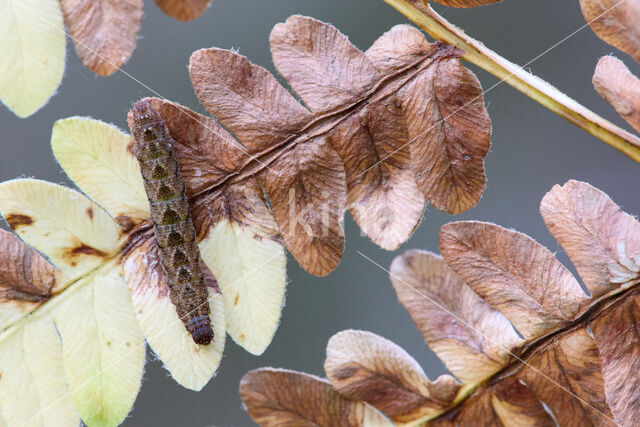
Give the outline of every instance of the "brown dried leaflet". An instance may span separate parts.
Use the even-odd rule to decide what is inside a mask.
[[[197,18],[204,13],[210,2],[210,0],[155,0],[155,3],[168,15],[180,21],[188,21]]]
[[[580,3],[584,17],[596,34],[605,41],[610,44],[632,56],[636,61],[640,61],[640,27],[637,22],[640,22],[640,0],[580,0]]]
[[[523,234],[488,223],[456,221],[441,228],[439,243],[442,256],[414,249],[396,258],[389,271],[396,293],[428,343],[458,380],[446,375],[431,383],[417,363],[398,346],[372,333],[351,330],[338,333],[328,343],[325,371],[334,390],[326,390],[327,396],[336,393],[351,404],[366,403],[378,409],[396,424],[411,424],[428,421],[428,425],[485,425],[570,426],[635,425],[640,415],[640,391],[638,384],[640,337],[637,327],[640,313],[640,223],[615,205],[605,194],[584,182],[570,181],[562,186],[555,186],[542,200],[540,211],[547,226],[571,258],[590,295],[586,294],[568,270],[545,248]],[[287,382],[294,373],[268,369],[249,372],[241,383],[240,392],[251,416],[262,426],[278,425],[292,410],[288,402],[298,391]],[[325,407],[295,408],[300,418],[311,419]],[[278,387],[282,390],[277,397],[264,391]],[[320,379],[306,379],[322,384]]]
[[[135,47],[136,38],[140,28],[143,4],[142,0],[121,0],[115,1],[97,0],[61,0],[60,5],[64,14],[64,18],[75,44],[78,55],[82,61],[89,69],[102,76],[107,76],[112,74],[129,59]]]
[[[597,35],[607,42],[633,57],[636,61],[640,61],[640,8],[640,0],[627,0],[623,1],[605,0],[581,0],[583,13],[589,24]],[[640,132],[640,80],[632,74],[621,60],[612,55],[601,58],[597,65],[593,78],[594,87],[636,131]]]
[[[594,86],[601,96],[609,102],[616,110],[636,131],[640,132],[640,80],[629,71],[622,61],[612,56],[604,56],[598,63],[593,78],[593,82]]]
[[[0,251],[3,255],[0,259],[0,317],[0,326],[4,326],[10,323],[23,314],[31,312],[49,299],[56,283],[55,270],[53,266],[34,250],[26,245],[14,234],[0,229]],[[14,225],[17,218],[13,218]]]
[[[143,0],[60,0],[60,6],[63,12],[65,22],[74,41],[78,55],[83,63],[96,74],[103,76],[111,75],[127,62],[134,50],[143,14]],[[185,21],[197,18],[206,10],[210,0],[156,0],[156,4],[168,15],[178,20]]]
[[[177,155],[191,201],[198,238],[205,238],[208,229],[224,218],[241,223],[256,223],[276,240],[279,233],[286,247],[309,273],[323,277],[338,265],[345,245],[341,221],[347,207],[361,228],[378,245],[391,251],[407,240],[422,218],[426,200],[441,210],[456,214],[476,205],[485,186],[484,159],[490,145],[490,122],[483,103],[482,89],[474,75],[459,63],[457,49],[439,43],[429,44],[420,32],[406,25],[397,26],[377,40],[364,54],[334,27],[307,17],[295,16],[274,27],[270,39],[274,64],[304,102],[304,106],[282,87],[270,73],[231,50],[201,49],[191,56],[190,73],[198,97],[211,114],[240,141],[240,145],[215,122],[174,104],[152,98],[176,142]],[[265,190],[272,209],[268,209],[261,187]]]

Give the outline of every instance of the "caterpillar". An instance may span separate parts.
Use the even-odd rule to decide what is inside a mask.
[[[170,300],[176,308],[177,313],[196,344],[207,345],[213,340],[213,332],[209,315],[208,291],[204,280],[204,273],[186,196],[184,181],[178,169],[178,164],[173,151],[173,140],[159,112],[154,109],[149,100],[143,99],[134,104],[132,118],[132,132],[134,137],[133,152],[139,163],[147,196],[150,204],[151,218],[154,225],[154,233],[158,248],[158,256],[167,274]]]

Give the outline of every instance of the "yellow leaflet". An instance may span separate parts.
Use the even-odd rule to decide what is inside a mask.
[[[51,142],[53,153],[67,174],[85,194],[101,206],[114,218],[124,220],[126,216],[136,222],[150,217],[149,208],[138,163],[128,147],[131,137],[114,126],[94,119],[79,117],[72,117],[55,122]]]
[[[8,426],[23,426],[62,427],[67,426],[74,427],[79,424],[79,418],[66,381],[62,361],[62,351],[60,341],[50,315],[39,318],[32,316],[22,321],[0,344],[0,410]],[[0,417],[0,426],[4,425]]]
[[[0,212],[10,225],[23,240],[48,257],[56,267],[72,277],[76,277],[95,268],[103,263],[119,249],[121,229],[106,212],[79,192],[62,186],[34,179],[15,179],[0,184]]]
[[[144,339],[136,321],[127,287],[115,268],[109,267],[81,280],[89,282],[75,291],[59,308],[55,314],[55,319],[62,341],[64,367],[76,406],[84,422],[92,426],[111,426],[119,424],[128,414],[139,391],[145,359],[145,350]]]
[[[212,229],[207,237],[199,245],[203,259],[216,277],[222,290],[227,328],[230,335],[235,341],[249,352],[256,355],[262,354],[271,341],[279,322],[285,294],[286,266],[284,247],[250,227],[241,228],[238,224],[222,220]]]
[[[62,14],[57,0],[0,0],[0,100],[21,117],[26,117],[34,113],[43,106],[54,93],[61,82],[64,70],[66,44]]]

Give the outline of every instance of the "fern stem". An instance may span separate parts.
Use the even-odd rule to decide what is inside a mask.
[[[557,114],[640,163],[640,138],[626,131],[593,112],[560,91],[545,81],[529,73],[519,66],[509,61],[466,34],[460,29],[449,22],[427,5],[421,5],[415,0],[383,0],[396,9],[433,37],[461,49],[465,52],[463,58],[489,72]]]

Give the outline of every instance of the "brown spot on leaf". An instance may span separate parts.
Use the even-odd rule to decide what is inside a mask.
[[[135,154],[133,150],[134,144],[135,142],[133,138],[131,138],[129,143],[127,146],[127,150],[131,155],[135,157]]]
[[[7,222],[11,228],[15,230],[21,226],[26,226],[30,225],[34,222],[32,218],[26,215],[18,214],[11,214],[6,217]]]
[[[334,373],[334,375],[337,379],[341,380],[346,379],[351,377],[357,372],[359,368],[356,366],[351,365],[353,366],[346,366],[339,369]]]
[[[115,220],[123,229],[125,233],[130,231],[135,225],[135,223],[131,217],[124,215],[120,215],[115,218]]]
[[[93,218],[93,211],[92,207],[88,207],[86,210],[86,213],[90,220],[94,219]]]
[[[101,257],[107,257],[107,254],[97,249],[87,245],[83,243],[83,244],[74,248],[70,250],[69,254],[73,256],[73,255],[77,255],[82,254]]]
[[[234,302],[234,306],[238,304],[239,298],[239,294],[236,294],[236,296]]]

